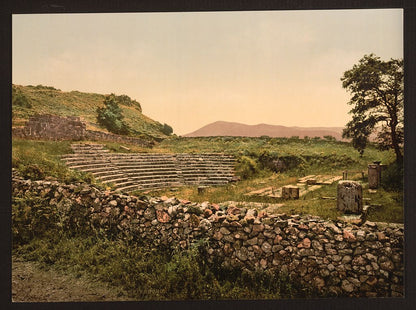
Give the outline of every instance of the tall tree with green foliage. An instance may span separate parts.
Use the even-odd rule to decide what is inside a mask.
[[[353,147],[362,155],[368,143],[370,134],[376,131],[377,135],[377,142],[382,149],[393,149],[395,153],[397,162],[402,162],[403,158],[404,119],[403,102],[404,80],[403,59],[391,59],[388,61],[383,61],[373,53],[365,56],[349,70],[345,72],[341,79],[343,88],[350,92],[352,96],[348,104],[353,106],[349,113],[352,114],[352,120],[347,123],[346,127],[343,131],[343,138],[352,138]]]
[[[110,95],[105,97],[104,102],[104,107],[97,107],[97,120],[100,125],[104,127],[111,132],[118,134],[125,135],[130,133],[130,129],[127,125],[123,120],[124,117],[122,113],[122,109],[119,106],[115,94]]]

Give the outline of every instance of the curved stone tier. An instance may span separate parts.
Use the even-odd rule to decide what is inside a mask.
[[[91,173],[95,178],[103,183],[111,184],[119,191],[129,192],[135,190],[147,190],[171,187],[177,187],[185,185],[203,185],[210,186],[223,185],[228,183],[234,178],[234,171],[235,157],[228,155],[215,153],[201,154],[176,154],[154,153],[112,153],[101,144],[72,144],[71,147],[74,153],[63,155],[62,159],[70,168]]]

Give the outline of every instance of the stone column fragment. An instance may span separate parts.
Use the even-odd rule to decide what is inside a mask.
[[[289,185],[287,186],[283,186],[282,189],[282,198],[287,199],[298,199],[299,197],[299,187],[297,186]]]
[[[348,180],[339,181],[337,188],[337,209],[346,213],[351,213],[360,214],[363,208],[362,197],[362,185],[358,182]]]

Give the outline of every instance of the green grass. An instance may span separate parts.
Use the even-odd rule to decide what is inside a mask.
[[[82,182],[80,181],[92,183],[99,185],[94,179],[92,175],[69,169],[60,158],[61,155],[71,153],[72,151],[70,147],[72,141],[37,141],[14,138],[12,142],[12,167],[18,170],[22,177],[34,180],[53,178],[59,181],[67,183]]]
[[[54,268],[77,277],[86,276],[92,281],[97,280],[109,283],[114,286],[121,287],[132,298],[139,300],[184,300],[197,299],[201,300],[214,299],[273,299],[303,297],[310,297],[308,290],[298,286],[285,276],[265,271],[258,271],[251,274],[239,268],[227,269],[220,267],[219,263],[208,264],[205,259],[205,254],[195,245],[187,250],[151,249],[145,246],[120,240],[115,241],[91,236],[82,236],[71,238],[62,235],[55,240],[51,239],[34,239],[29,243],[13,250],[13,254],[18,256],[25,260],[33,260],[39,262],[45,267],[54,266]]]
[[[268,151],[279,156],[313,156],[317,157],[332,156],[347,157],[361,164],[366,164],[375,160],[379,160],[386,163],[394,161],[394,154],[389,151],[381,151],[370,145],[365,151],[363,157],[360,157],[358,152],[353,149],[350,143],[346,142],[335,141],[304,139],[280,138],[261,138],[239,137],[208,137],[190,138],[172,137],[161,142],[155,149],[164,150],[168,150],[177,153],[193,153],[216,152],[222,152],[235,155],[242,155],[259,154],[264,151]]]
[[[242,202],[279,203],[285,204],[276,210],[275,213],[297,214],[304,215],[309,214],[319,216],[324,219],[336,220],[344,214],[336,209],[337,182],[331,185],[324,185],[319,189],[310,192],[296,200],[287,200],[279,198],[273,198],[243,195],[249,192],[268,187],[278,188],[284,185],[296,184],[297,178],[286,174],[270,174],[269,176],[241,181],[236,184],[207,188],[204,193],[198,195],[198,186],[192,186],[182,187],[175,190],[167,189],[150,192],[149,195],[175,197],[197,202],[202,202],[207,201],[221,205],[221,202],[231,201]],[[383,222],[404,223],[403,204],[403,193],[395,191],[387,191],[379,188],[376,193],[369,193],[367,181],[361,179],[361,175],[356,174],[353,179],[362,183],[363,187],[363,196],[365,205],[377,205],[371,208],[367,219],[371,221]],[[137,190],[134,194],[139,195],[144,194]],[[323,199],[331,196],[334,199]]]

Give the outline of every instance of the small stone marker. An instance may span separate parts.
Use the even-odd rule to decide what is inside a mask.
[[[207,188],[207,186],[199,186],[198,189],[198,195],[202,195],[204,192],[205,194],[205,192]]]
[[[376,189],[379,187],[381,175],[381,169],[379,164],[369,164],[368,167],[368,180],[369,188],[372,189]]]
[[[348,180],[344,180],[339,182],[337,188],[337,209],[346,213],[351,213],[360,214],[363,208],[362,197],[362,185],[358,182]]]
[[[282,189],[282,198],[287,199],[299,199],[299,186],[289,185],[287,186],[283,186]]]

